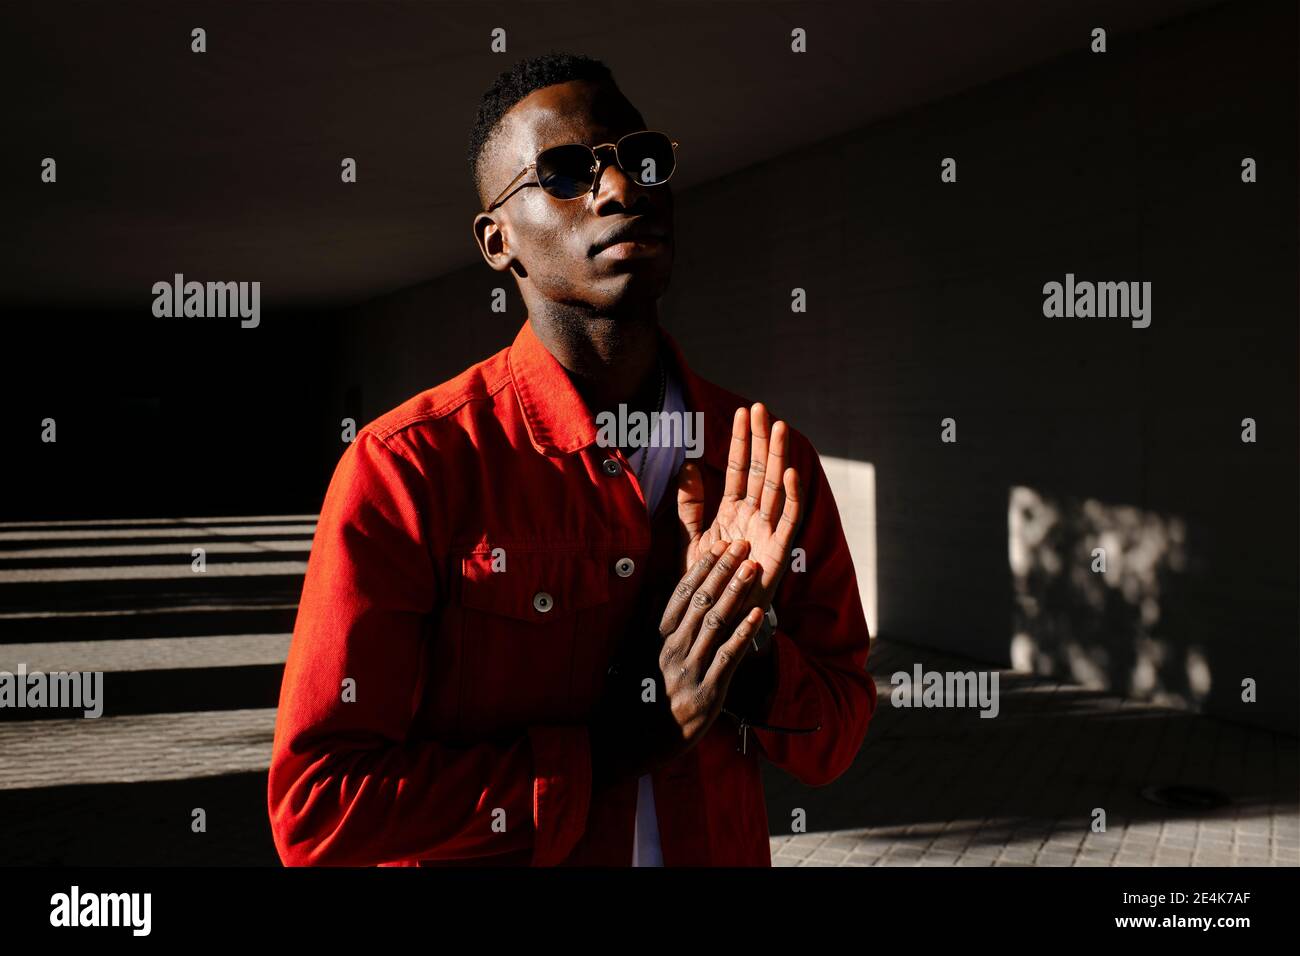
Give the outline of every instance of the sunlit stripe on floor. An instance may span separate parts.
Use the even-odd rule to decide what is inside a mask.
[[[153,615],[166,615],[192,613],[201,614],[216,612],[256,612],[294,609],[298,604],[284,603],[239,603],[235,604],[210,604],[138,608],[65,611],[32,611],[0,612],[0,620],[28,621],[64,618],[73,620],[83,618],[137,617]]]
[[[0,550],[0,559],[11,561],[27,559],[89,558],[158,555],[172,554],[190,559],[193,548],[203,547],[208,554],[243,554],[269,551],[289,553],[310,551],[311,541],[306,538],[276,539],[252,542],[192,540],[184,543],[88,546]]]
[[[300,514],[298,515],[260,515],[238,516],[187,517],[174,519],[180,522],[194,524],[236,524],[254,522],[289,523],[294,522],[306,522],[315,523],[318,518],[318,514]]]
[[[174,526],[131,530],[117,529],[90,531],[62,530],[44,531],[0,531],[0,541],[45,541],[98,539],[111,540],[153,538],[194,538],[198,532],[195,526]],[[281,525],[244,525],[213,527],[202,529],[210,536],[298,535],[311,536],[315,531],[315,524],[285,524]]]
[[[241,710],[137,715],[108,718],[0,722],[0,790],[28,789],[71,785],[179,780],[241,772],[261,772],[268,769],[277,711],[273,707]]]
[[[21,529],[68,528],[99,526],[132,527],[161,526],[189,524],[214,525],[227,524],[241,524],[265,522],[282,524],[286,523],[315,522],[318,516],[313,514],[295,515],[239,516],[176,518],[100,519],[92,519],[20,522],[0,522],[0,529],[16,530]]]
[[[0,671],[16,673],[20,664],[26,664],[26,672],[89,671],[114,672],[281,664],[285,662],[292,635],[285,633],[272,633],[90,641],[56,642],[32,644],[0,644]]]
[[[205,572],[192,570],[191,559],[183,557],[174,565],[91,566],[83,567],[27,568],[0,570],[0,584],[29,584],[86,581],[110,581],[219,578],[304,575],[307,567],[307,561],[287,561],[228,563],[207,563]]]

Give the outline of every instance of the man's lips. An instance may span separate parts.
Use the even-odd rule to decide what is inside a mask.
[[[620,241],[604,247],[595,254],[597,258],[610,259],[628,259],[657,253],[664,243],[662,239],[654,238]]]
[[[648,251],[654,251],[668,240],[667,233],[664,229],[633,223],[619,225],[607,231],[589,247],[589,257],[603,254],[611,257],[624,258],[632,254],[643,254]]]

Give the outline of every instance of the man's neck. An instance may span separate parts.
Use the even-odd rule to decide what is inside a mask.
[[[530,315],[529,320],[538,339],[565,369],[593,413],[626,404],[631,409],[653,411],[659,388],[659,331],[656,311],[652,305],[647,312],[613,318],[564,310]]]

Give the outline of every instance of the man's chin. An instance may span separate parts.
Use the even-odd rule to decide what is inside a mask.
[[[595,284],[600,292],[599,298],[603,311],[614,313],[634,311],[636,305],[654,303],[663,296],[669,286],[670,274],[651,272],[647,270],[630,270],[614,276],[603,277]]]

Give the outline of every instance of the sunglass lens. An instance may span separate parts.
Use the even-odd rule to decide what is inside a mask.
[[[540,185],[549,194],[560,199],[574,199],[593,187],[594,179],[593,153],[582,145],[565,145],[542,151],[537,160],[537,172]]]
[[[653,131],[645,131],[628,135],[621,140],[618,147],[620,165],[628,176],[643,185],[656,185],[667,181],[675,167],[675,158],[671,141],[665,134]]]

